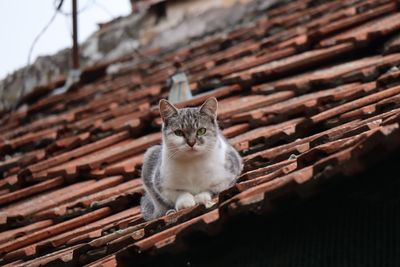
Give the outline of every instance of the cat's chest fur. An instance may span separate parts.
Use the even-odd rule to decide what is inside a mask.
[[[179,161],[169,160],[162,169],[163,181],[162,186],[169,189],[186,191],[193,194],[197,194],[206,191],[213,191],[214,187],[218,187],[222,185],[226,186],[232,179],[231,174],[225,169],[224,164],[225,164],[226,144],[223,144],[222,146],[206,156],[187,161]]]

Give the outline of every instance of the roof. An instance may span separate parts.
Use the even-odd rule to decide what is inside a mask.
[[[396,1],[340,0],[334,1],[294,1],[271,8],[251,24],[243,25],[232,31],[205,37],[187,46],[166,52],[155,50],[144,52],[151,56],[157,56],[163,63],[128,57],[120,60],[138,62],[112,76],[105,71],[110,62],[86,68],[83,72],[80,85],[63,94],[51,94],[63,81],[37,89],[23,100],[30,105],[2,118],[0,130],[0,169],[3,177],[0,181],[0,251],[2,262],[33,266],[58,264],[115,266],[119,262],[138,260],[145,254],[168,250],[182,244],[182,237],[198,231],[214,233],[233,216],[248,212],[267,213],[279,207],[282,200],[292,195],[301,200],[319,192],[321,185],[331,181],[339,175],[353,175],[369,168],[371,164],[384,159],[391,153],[399,151],[400,91],[400,48],[399,44],[400,18],[399,7]],[[157,108],[158,100],[169,93],[164,83],[175,70],[173,59],[179,57],[188,73],[195,97],[178,106],[198,105],[212,95],[220,101],[219,120],[223,131],[244,158],[245,169],[237,184],[219,195],[217,203],[209,208],[198,206],[148,222],[143,222],[138,205],[143,190],[139,177],[144,151],[152,145],[160,143],[160,121]]]
[[[166,0],[144,0],[134,1],[135,0],[131,1],[132,11],[135,12],[154,6],[161,3],[166,2]]]

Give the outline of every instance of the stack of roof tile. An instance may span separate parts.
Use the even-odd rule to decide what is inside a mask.
[[[334,1],[292,1],[283,3],[256,16],[252,24],[246,24],[231,31],[206,37],[187,46],[169,51],[149,50],[144,52],[150,57],[156,56],[162,63],[150,61],[145,58],[130,56],[120,60],[136,62],[132,67],[110,76],[105,71],[110,62],[88,68],[83,71],[81,84],[63,94],[54,94],[56,85],[38,89],[23,100],[30,105],[2,118],[0,130],[0,246],[1,264],[37,266],[63,264],[70,265],[113,266],[120,262],[138,260],[146,254],[177,247],[185,241],[182,237],[197,231],[213,232],[230,217],[245,212],[265,213],[279,206],[280,201],[289,195],[303,198],[318,192],[321,184],[338,175],[351,175],[366,169],[370,164],[383,159],[390,153],[399,150],[400,142],[400,48],[399,44],[400,20],[399,4],[395,1],[383,0],[338,0]],[[164,81],[176,71],[172,60],[178,56],[190,77],[190,88],[196,96],[178,106],[198,105],[212,95],[220,100],[219,120],[223,131],[244,158],[245,169],[237,185],[220,194],[217,203],[209,208],[198,206],[148,222],[142,219],[138,205],[143,190],[139,177],[144,152],[149,146],[160,143],[160,120],[157,108],[158,100],[169,93]]]

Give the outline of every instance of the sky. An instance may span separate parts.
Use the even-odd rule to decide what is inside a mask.
[[[17,69],[26,65],[28,60],[29,50],[35,38],[52,17],[55,9],[54,2],[58,3],[58,0],[1,0],[0,5],[0,80]],[[97,23],[109,21],[114,17],[130,14],[130,7],[129,0],[78,0],[78,10],[82,10],[79,14],[78,21],[79,42],[82,42],[95,31],[98,29]],[[35,45],[31,58],[33,63],[37,56],[44,55],[53,54],[62,49],[72,45],[71,30],[72,32],[72,17],[58,14],[53,22]],[[64,0],[62,10],[67,13],[71,12],[72,0]]]

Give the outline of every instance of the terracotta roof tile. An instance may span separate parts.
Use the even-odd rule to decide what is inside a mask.
[[[55,127],[50,129],[46,129],[35,133],[28,133],[20,137],[15,138],[10,140],[6,140],[4,143],[0,144],[0,154],[4,154],[8,152],[9,151],[16,150],[25,145],[28,145],[32,143],[47,142],[55,141],[58,135],[58,131]]]
[[[400,52],[400,35],[398,34],[397,34],[394,36],[385,43],[384,50],[385,53],[389,53]]]
[[[332,117],[342,113],[362,107],[371,103],[374,103],[383,99],[396,95],[400,94],[400,86],[390,88],[361,98],[347,103],[342,105],[325,111],[314,116],[310,118],[313,122],[317,123],[321,121],[326,120]]]
[[[373,18],[378,17],[385,14],[396,11],[396,5],[394,2],[386,1],[381,1],[388,3],[383,6],[383,2],[378,4],[378,1],[374,1],[374,2],[369,3],[373,5],[377,5],[377,7],[368,10],[359,14],[358,15],[358,11],[366,7],[364,2],[360,3],[363,5],[352,7],[344,12],[348,14],[354,14],[354,16],[345,17],[345,18],[334,21],[324,27],[319,28],[317,32],[319,35],[326,36],[332,33],[337,32],[340,30],[345,29],[351,26],[356,25],[369,20]]]
[[[48,190],[61,185],[64,183],[64,179],[61,177],[57,177],[37,184],[32,186],[15,191],[9,193],[4,195],[0,196],[0,205],[3,205],[8,203],[13,202],[19,199],[27,197],[36,193]]]
[[[50,95],[53,85],[38,89],[25,100],[27,107],[1,118],[0,135],[0,234],[0,264],[39,266],[43,265],[106,266],[136,262],[150,254],[184,248],[185,236],[200,231],[216,234],[230,218],[243,212],[267,213],[280,207],[282,197],[295,193],[299,201],[319,192],[321,183],[328,183],[338,175],[351,175],[367,169],[374,163],[399,150],[400,146],[400,57],[398,43],[398,5],[391,0],[302,1],[298,0],[257,11],[249,24],[236,26],[234,30],[206,36],[180,48],[147,51],[165,63],[156,64],[130,55],[125,57],[86,68],[82,76],[83,84],[61,95]],[[219,121],[223,132],[244,158],[244,170],[236,185],[220,193],[212,207],[200,205],[147,222],[142,219],[138,205],[143,189],[139,176],[145,149],[161,142],[158,101],[169,93],[164,81],[176,71],[173,62],[178,57],[189,76],[193,99],[178,103],[179,107],[200,105],[207,98],[213,96],[219,99]],[[110,63],[133,61],[137,64],[113,75],[106,75],[105,70]]]
[[[14,167],[18,165],[18,163],[21,158],[21,157],[16,156],[18,157],[13,157],[5,160],[1,162],[0,163],[0,170],[1,172],[9,169]]]
[[[78,135],[67,136],[63,138],[60,138],[51,144],[45,150],[49,153],[53,153],[53,152],[62,150],[75,148],[88,142],[90,138],[90,133],[86,132],[84,132]]]
[[[400,63],[400,54],[391,54],[393,55],[384,56],[378,55],[376,56],[366,57],[353,61],[351,61],[336,65],[327,67],[302,74],[264,84],[258,85],[253,87],[254,92],[280,90],[295,90],[295,89],[303,91],[315,87],[338,85],[359,80],[363,81],[368,77],[364,77],[362,70],[372,67],[378,72],[381,69],[383,69],[387,66],[394,66]]]
[[[290,98],[294,96],[294,93],[290,91],[283,91],[272,94],[268,95],[251,95],[239,98],[229,102],[219,104],[219,119],[222,120],[231,116],[237,113],[240,113],[271,105],[285,100]]]
[[[36,216],[42,218],[44,217],[49,218],[54,218],[66,214],[68,210],[72,210],[76,207],[84,208],[88,208],[98,202],[102,201],[107,200],[116,196],[120,196],[134,192],[141,192],[141,182],[139,179],[135,179],[129,181],[118,184],[110,188],[103,188],[98,191],[94,191],[85,195],[78,197],[80,198],[70,200],[64,204],[55,206],[54,208],[42,211],[36,214]],[[122,177],[117,175],[116,179],[122,182]]]
[[[243,82],[250,81],[254,79],[258,81],[269,77],[278,75],[282,75],[291,71],[297,70],[300,68],[309,66],[313,64],[320,63],[329,59],[332,59],[337,56],[351,51],[355,48],[351,43],[347,43],[327,48],[309,51],[296,55],[253,68],[251,68],[248,70],[228,76],[225,80],[228,82],[233,81],[239,82]]]
[[[254,129],[243,134],[236,136],[230,141],[235,145],[236,149],[241,150],[247,150],[253,145],[260,143],[268,143],[268,145],[271,145],[279,139],[285,138],[287,136],[294,135],[296,132],[296,126],[300,124],[305,118],[297,118],[273,125],[261,127]]]
[[[143,154],[138,154],[140,155],[135,155],[127,158],[104,167],[102,167],[91,172],[92,175],[97,176],[119,175],[117,174],[133,176],[138,173],[138,167],[142,166],[143,160]]]
[[[55,225],[49,227],[16,239],[17,240],[7,242],[1,245],[0,246],[0,251],[3,253],[7,253],[13,251],[22,247],[44,239],[51,236],[71,230],[77,227],[87,223],[95,221],[106,216],[110,213],[110,208],[102,208],[92,212],[62,223]]]
[[[26,169],[31,173],[38,172],[59,164],[63,163],[73,158],[77,158],[78,157],[92,152],[103,148],[125,139],[129,137],[129,133],[125,131],[105,138],[85,146],[80,147],[69,152],[64,153],[30,166]]]
[[[138,208],[127,209],[121,212],[115,214],[93,222],[89,224],[86,224],[78,228],[75,228],[67,232],[54,236],[49,239],[42,241],[36,245],[36,249],[41,250],[49,247],[50,246],[55,247],[59,247],[66,244],[70,240],[77,237],[96,230],[100,230],[106,227],[106,226],[115,224],[124,219],[131,217],[140,216],[140,212]]]
[[[7,177],[6,177],[1,180],[0,181],[0,188],[5,189],[10,189],[14,187],[18,182],[18,180],[17,175],[12,175]],[[8,190],[7,193],[9,192]]]
[[[339,43],[350,41],[358,45],[365,45],[365,43],[377,38],[386,36],[400,28],[399,20],[400,16],[397,12],[396,14],[386,16],[383,18],[379,18],[375,20],[369,22],[360,26],[355,29],[348,30],[347,32],[341,33],[337,35],[327,39],[321,41],[319,45],[323,47],[328,46],[335,45]],[[383,9],[394,10],[390,4],[386,7],[381,7]],[[380,11],[381,13],[386,12],[384,11]]]
[[[292,47],[291,47],[277,51],[260,55],[253,55],[246,57],[241,58],[235,61],[234,62],[230,61],[221,65],[219,65],[210,70],[206,70],[203,75],[201,72],[199,76],[190,77],[194,80],[199,80],[208,78],[213,77],[219,77],[242,71],[254,67],[287,57],[295,54],[296,50]]]
[[[53,224],[53,220],[45,220],[34,223],[33,223],[29,225],[14,229],[2,232],[0,235],[0,241],[2,242],[6,242],[17,238],[17,237],[25,235],[36,231],[47,227]]]

